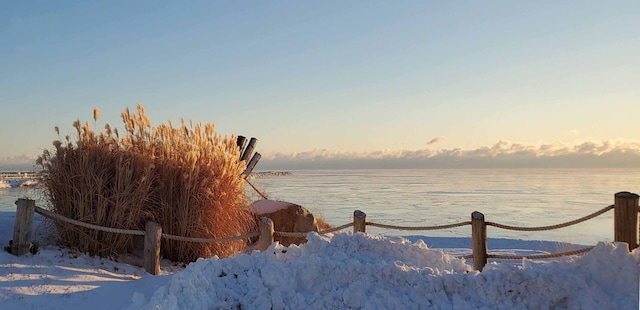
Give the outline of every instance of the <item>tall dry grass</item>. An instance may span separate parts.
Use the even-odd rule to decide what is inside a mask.
[[[138,105],[136,114],[127,109],[121,114],[125,129],[122,135],[107,124],[101,133],[93,132],[88,121],[83,126],[79,120],[74,123],[77,135],[76,142],[67,136],[63,141],[54,141],[54,153],[45,151],[38,161],[49,174],[45,181],[46,192],[54,212],[92,224],[125,229],[144,229],[145,222],[150,220],[158,222],[165,233],[182,236],[206,238],[230,237],[253,231],[256,225],[240,175],[245,167],[245,162],[238,162],[239,151],[234,137],[222,137],[215,132],[213,124],[186,124],[183,119],[177,128],[170,122],[153,127],[142,106]],[[58,223],[59,238],[62,242],[86,252],[103,256],[125,253],[131,249],[131,236],[96,231]],[[244,249],[245,242],[203,243],[162,240],[162,247],[164,257],[175,261],[190,262],[200,257],[220,256],[225,258]],[[94,122],[99,118],[99,110],[94,110]]]

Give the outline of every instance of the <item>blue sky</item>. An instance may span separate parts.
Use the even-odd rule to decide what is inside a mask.
[[[393,1],[323,1],[315,2],[275,1],[103,2],[31,1],[0,3],[0,129],[0,169],[28,166],[56,137],[52,127],[59,125],[63,133],[71,132],[74,119],[91,120],[94,107],[102,110],[100,123],[120,127],[120,112],[141,103],[155,124],[181,118],[214,123],[219,133],[258,137],[264,167],[344,166],[369,161],[371,166],[394,166],[429,162],[426,166],[455,166],[455,161],[489,161],[496,165],[535,166],[564,166],[574,155],[594,157],[597,163],[581,159],[585,166],[632,165],[640,159],[640,1]],[[551,161],[538,163],[541,157]]]

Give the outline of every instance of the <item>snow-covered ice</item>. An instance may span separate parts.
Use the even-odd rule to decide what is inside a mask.
[[[280,210],[290,207],[291,203],[281,201],[271,200],[258,200],[252,203],[252,207],[254,212],[258,215],[273,213]]]
[[[471,271],[470,262],[450,255],[461,252],[459,238],[438,238],[438,250],[428,247],[430,238],[413,236],[409,239],[345,233],[323,236],[311,233],[307,245],[289,247],[273,244],[267,251],[242,254],[226,259],[201,259],[182,269],[164,262],[161,276],[147,275],[141,268],[72,252],[53,245],[43,245],[38,254],[17,257],[3,251],[0,255],[0,309],[296,309],[638,309],[638,299],[640,272],[640,251],[628,252],[626,244],[600,243],[586,255],[549,260],[491,261],[482,272]],[[14,212],[0,212],[0,233],[6,245],[13,234]],[[501,249],[501,254],[536,252],[541,242],[511,240],[514,249]],[[448,243],[454,250],[448,251]]]

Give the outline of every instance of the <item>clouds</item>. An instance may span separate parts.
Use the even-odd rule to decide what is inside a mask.
[[[569,145],[558,143],[536,145],[521,143],[517,143],[501,140],[492,145],[471,149],[429,149],[396,151],[386,150],[370,152],[345,152],[322,149],[305,152],[288,154],[282,153],[266,154],[259,165],[260,169],[303,169],[388,168],[616,168],[635,167],[640,168],[640,141],[619,139],[596,142],[586,142],[574,145]],[[434,144],[440,141],[440,137],[431,140],[428,144]]]
[[[560,143],[538,144],[517,143],[501,140],[492,145],[469,149],[456,148],[448,149],[392,150],[387,149],[370,152],[350,152],[325,149],[317,149],[305,152],[264,154],[257,168],[266,170],[273,169],[365,169],[388,168],[414,169],[427,168],[640,168],[640,140],[631,140],[617,139],[615,140],[593,141],[570,145]],[[34,171],[36,156],[30,155],[17,156],[0,158],[0,171]],[[433,145],[445,139],[437,136],[426,144]]]
[[[41,169],[36,169],[36,161],[38,156],[32,155],[25,155],[2,157],[0,157],[0,171],[19,171],[17,172],[39,170]]]
[[[426,143],[426,145],[430,145],[439,143],[440,142],[444,141],[444,137],[437,137],[430,140],[430,141]]]

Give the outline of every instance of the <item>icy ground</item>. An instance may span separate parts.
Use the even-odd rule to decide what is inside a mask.
[[[311,234],[308,244],[298,247],[284,247],[274,244],[268,251],[243,254],[227,259],[202,259],[182,269],[164,261],[162,276],[153,276],[145,273],[141,268],[105,259],[95,258],[43,243],[39,254],[17,257],[3,251],[0,255],[0,309],[293,309],[638,309],[638,299],[640,272],[640,251],[629,253],[625,244],[599,243],[595,249],[585,255],[552,260],[491,261],[483,272],[471,271],[471,262],[454,257],[470,253],[465,238],[432,238],[424,236],[413,236],[408,238],[342,234],[327,237]],[[542,241],[504,240],[489,240],[490,251],[497,247],[501,254],[532,254],[550,250],[554,244]],[[5,246],[12,237],[15,212],[0,212],[0,235]],[[36,235],[42,235],[41,218],[37,217]]]

